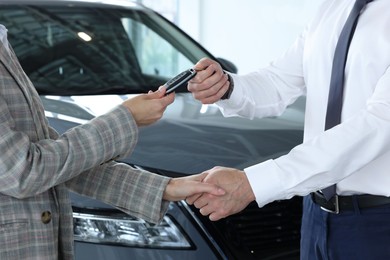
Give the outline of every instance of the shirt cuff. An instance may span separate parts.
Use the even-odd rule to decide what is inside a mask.
[[[231,94],[229,98],[230,99],[223,99],[216,102],[224,116],[230,116],[235,114],[237,110],[241,108],[242,104],[243,90],[239,87],[236,86],[239,85],[239,79],[236,74],[232,74],[228,73],[234,83],[234,90]]]
[[[283,190],[282,183],[280,177],[280,170],[273,160],[269,160],[259,164],[255,165],[244,169],[245,172],[251,186],[256,198],[256,201],[259,207],[263,207],[267,204],[279,199],[283,199]]]

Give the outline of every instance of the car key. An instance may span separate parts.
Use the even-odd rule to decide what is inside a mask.
[[[189,69],[182,72],[176,76],[172,78],[163,85],[166,87],[166,94],[164,95],[167,95],[172,92],[176,89],[188,83],[188,81],[192,79],[196,74],[196,71],[193,69]]]

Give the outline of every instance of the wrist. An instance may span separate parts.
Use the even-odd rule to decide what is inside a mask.
[[[240,171],[243,177],[244,187],[245,187],[244,190],[246,191],[246,195],[245,197],[248,204],[251,202],[256,200],[256,197],[250,184],[249,180],[246,175],[245,171]]]
[[[174,184],[172,183],[175,181],[173,178],[169,180],[165,189],[163,193],[162,199],[164,200],[171,201],[172,199],[171,193],[171,189]]]
[[[232,77],[227,73],[225,71],[225,75],[226,73],[228,77],[229,86],[228,90],[225,93],[221,98],[221,100],[224,100],[229,99],[233,91],[234,87],[234,83]]]

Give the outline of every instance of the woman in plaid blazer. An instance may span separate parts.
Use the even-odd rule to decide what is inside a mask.
[[[180,200],[192,193],[203,192],[224,193],[216,187],[201,183],[202,175],[191,177],[172,179],[135,169],[125,164],[117,163],[112,160],[129,154],[137,142],[138,126],[152,123],[159,119],[167,106],[174,101],[174,94],[164,97],[165,89],[128,100],[107,114],[96,118],[86,124],[75,128],[60,136],[49,126],[39,97],[30,81],[23,71],[14,53],[7,40],[5,27],[0,24],[0,204],[0,259],[73,259],[73,244],[72,211],[68,194],[69,190],[106,202],[130,214],[155,223],[159,222],[167,209],[168,200]],[[46,218],[47,214],[51,215],[50,220]]]

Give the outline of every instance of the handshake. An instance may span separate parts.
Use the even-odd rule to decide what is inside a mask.
[[[202,215],[209,216],[210,220],[215,221],[241,211],[251,202],[256,199],[245,173],[237,169],[222,167],[215,167],[200,174],[179,178],[174,178],[170,180],[163,194],[163,200],[176,201],[185,199],[188,203],[197,207]],[[229,88],[230,84],[228,76],[223,71],[220,65],[216,62],[209,59],[203,59],[195,66],[196,73],[191,74],[191,77],[197,74],[196,78],[188,83],[188,90],[193,93],[193,96],[204,104],[210,104],[219,100]],[[161,86],[157,91],[141,95],[123,102],[123,104],[132,114],[138,126],[143,126],[151,124],[155,122],[161,118],[167,106],[174,102],[175,95],[174,93],[167,95],[167,90],[165,86]]]
[[[176,201],[184,199],[190,204],[200,209],[200,213],[206,217],[208,214],[210,220],[215,221],[241,211],[251,202],[256,199],[245,173],[237,169],[222,167],[215,167],[211,169],[199,174],[186,177],[176,178],[171,179],[167,186],[162,199],[172,201]]]

